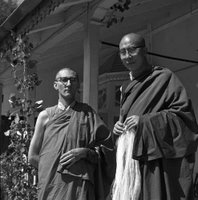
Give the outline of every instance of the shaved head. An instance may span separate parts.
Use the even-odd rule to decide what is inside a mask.
[[[133,77],[134,78],[140,76],[147,71],[151,69],[151,65],[148,63],[146,53],[147,55],[147,49],[145,46],[145,39],[140,34],[134,33],[129,33],[122,37],[122,38],[119,45],[120,57],[124,65],[131,73]]]
[[[131,33],[126,35],[121,39],[120,44],[123,43],[130,43],[134,46],[138,46],[145,47],[145,42],[144,38],[140,35],[135,33]]]
[[[56,78],[54,82],[54,87],[58,92],[59,97],[59,101],[61,101],[64,105],[66,104],[68,105],[74,101],[77,93],[80,86],[79,79],[78,80],[78,75],[75,71],[70,68],[64,68],[60,70],[59,70],[57,74],[56,73]]]
[[[59,78],[64,71],[70,72],[72,74],[76,77],[78,82],[79,82],[79,78],[77,72],[73,70],[70,68],[62,68],[62,69],[58,71],[56,75],[56,79]]]

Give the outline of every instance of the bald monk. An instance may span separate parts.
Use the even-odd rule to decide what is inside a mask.
[[[110,177],[108,171],[108,165],[111,173],[113,172],[112,161],[112,155],[107,153],[112,151],[113,145],[111,134],[104,123],[93,109],[87,104],[78,102],[74,99],[79,88],[79,81],[77,73],[73,70],[69,68],[62,68],[56,75],[54,83],[54,88],[58,93],[58,104],[54,106],[47,108],[39,114],[36,124],[34,134],[30,145],[28,158],[30,163],[31,164],[38,169],[38,200],[104,200],[108,194],[113,176]]]
[[[134,135],[132,158],[138,161],[140,166],[141,182],[141,191],[138,200],[193,200],[193,171],[198,138],[198,128],[192,106],[185,88],[173,72],[166,68],[149,64],[146,55],[147,51],[144,38],[140,35],[135,33],[131,33],[124,36],[121,40],[119,45],[120,53],[120,57],[124,65],[129,71],[130,79],[121,86],[121,102],[120,119],[114,126],[113,133],[118,137],[128,130]]]

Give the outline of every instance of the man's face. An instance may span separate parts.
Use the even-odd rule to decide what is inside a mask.
[[[54,85],[55,89],[56,89],[60,92],[58,93],[65,98],[67,98],[71,99],[75,98],[76,93],[79,88],[79,82],[77,76],[73,71],[65,69],[65,70],[60,71],[56,78]]]
[[[140,70],[138,69],[143,66],[142,65],[144,59],[144,55],[143,46],[138,46],[128,35],[121,40],[119,47],[120,49],[120,57],[124,65],[128,70],[133,71]]]

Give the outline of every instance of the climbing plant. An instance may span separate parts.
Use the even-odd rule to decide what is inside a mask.
[[[36,194],[37,190],[36,185],[37,172],[36,169],[29,165],[27,157],[30,143],[33,134],[32,117],[34,118],[35,112],[39,112],[42,108],[42,101],[33,102],[29,96],[29,93],[37,87],[41,82],[36,73],[29,73],[30,69],[34,68],[37,62],[35,60],[31,60],[31,52],[33,45],[29,41],[27,37],[22,37],[12,32],[11,35],[11,40],[7,44],[6,48],[1,49],[1,58],[5,60],[11,67],[15,86],[18,92],[15,95],[14,93],[10,94],[9,101],[11,107],[10,118],[12,120],[11,125],[9,130],[5,132],[5,135],[10,138],[10,143],[6,152],[1,155],[0,158],[1,172],[0,170],[1,185],[2,195],[1,199],[16,200],[32,200],[36,199]],[[6,198],[2,196],[6,196]]]
[[[111,27],[114,24],[120,23],[124,20],[124,16],[120,13],[122,13],[130,8],[131,0],[118,0],[116,3],[111,6],[104,17],[101,21],[106,24],[107,28]]]

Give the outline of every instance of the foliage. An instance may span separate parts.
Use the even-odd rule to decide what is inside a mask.
[[[0,24],[2,24],[5,20],[12,12],[17,6],[16,2],[15,2],[11,0],[6,1],[4,0],[0,0]]]
[[[36,187],[33,183],[33,179],[37,172],[28,164],[27,159],[27,154],[31,136],[33,130],[32,130],[25,119],[20,120],[19,116],[16,116],[12,123],[9,131],[9,135],[11,140],[8,151],[1,156],[1,180],[4,193],[8,195],[8,199],[12,200],[17,199],[17,200],[36,199]]]
[[[11,94],[9,100],[8,100],[12,109],[15,110],[9,115],[12,119],[10,129],[4,134],[10,138],[10,143],[6,152],[0,156],[1,172],[0,171],[1,182],[1,186],[4,194],[6,194],[8,200],[32,200],[36,199],[36,194],[37,190],[35,181],[37,176],[36,169],[29,165],[27,159],[28,151],[32,135],[33,135],[33,129],[30,124],[31,120],[31,116],[33,116],[35,112],[39,112],[42,108],[42,101],[33,102],[29,97],[28,93],[41,83],[36,73],[30,74],[28,73],[28,69],[32,68],[36,65],[36,61],[30,59],[31,53],[33,46],[29,42],[27,37],[21,38],[21,36],[16,36],[13,32],[12,35],[13,41],[10,41],[10,43],[5,50],[1,52],[1,57],[7,61],[11,66],[15,85],[18,91],[22,97],[17,97],[16,94]],[[22,69],[23,73],[16,73]]]
[[[131,0],[118,0],[118,2],[112,5],[105,16],[104,17],[101,21],[105,23],[107,27],[108,28],[114,24],[120,23],[124,20],[124,16],[119,14],[124,12],[124,11],[129,9],[131,7],[129,7],[131,3]]]

